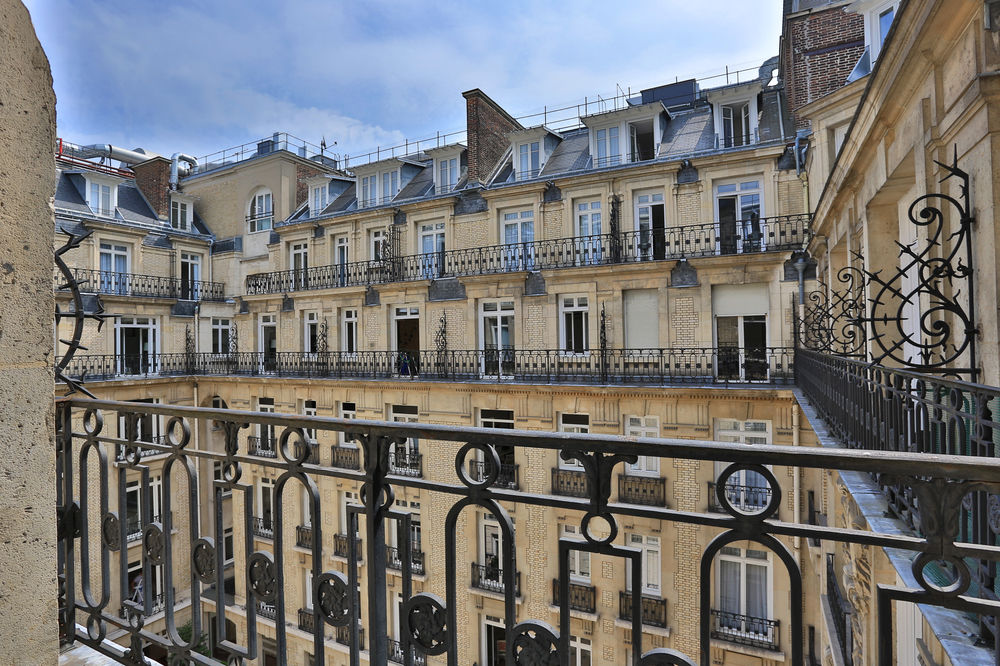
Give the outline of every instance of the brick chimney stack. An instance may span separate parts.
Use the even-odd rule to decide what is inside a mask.
[[[510,144],[507,134],[512,131],[523,128],[521,124],[478,88],[464,92],[463,95],[467,101],[467,152],[468,180],[470,184],[482,182],[496,165]]]
[[[158,217],[162,220],[167,220],[169,213],[169,182],[171,161],[161,156],[157,156],[146,161],[132,166],[131,168],[135,175],[136,185],[149,202]]]

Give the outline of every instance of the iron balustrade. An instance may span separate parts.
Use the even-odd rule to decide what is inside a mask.
[[[142,447],[135,448],[135,454],[142,458],[168,453],[166,450]],[[141,437],[135,441],[153,444],[162,445],[166,445],[166,437],[163,435],[154,435],[145,440]],[[128,451],[127,447],[123,446],[118,446],[115,457],[116,462],[125,462]]]
[[[294,270],[276,271],[247,275],[246,290],[247,295],[288,293],[294,291],[366,286],[393,282],[426,280],[528,271],[635,263],[686,258],[799,250],[808,238],[811,214],[799,214],[676,226],[661,229],[647,228],[616,233],[569,237],[406,255],[388,259],[358,261]]]
[[[406,654],[406,650],[402,642],[396,639],[388,638],[388,657],[389,661],[400,664],[406,663],[404,657]],[[412,666],[423,666],[426,662],[426,658],[412,647],[410,647],[411,659]]]
[[[339,644],[350,646],[354,644],[351,628],[350,626],[337,626],[336,631],[335,639]],[[363,627],[358,627],[358,633],[359,637],[358,644],[364,646],[365,644],[365,631]]]
[[[726,497],[730,504],[741,511],[752,513],[760,510],[770,502],[771,496],[771,489],[765,482],[760,485],[752,485],[740,484],[727,481],[725,489]],[[724,512],[723,507],[718,498],[718,485],[714,482],[708,482],[709,511]]]
[[[131,542],[142,540],[143,522],[139,515],[127,515],[126,520],[126,541]],[[160,518],[159,514],[153,514],[150,522],[160,522]]]
[[[302,548],[311,548],[313,539],[313,531],[311,525],[298,525],[296,528],[296,545]]]
[[[271,516],[267,516],[263,517],[253,517],[252,524],[252,532],[255,536],[267,539],[273,539],[274,535],[274,523]]]
[[[639,599],[642,624],[663,628],[667,628],[667,599],[640,594]],[[622,590],[619,594],[619,618],[628,621],[632,621],[634,604],[632,592]]]
[[[713,608],[711,612],[712,620],[712,638],[743,645],[775,651],[779,650],[779,621],[729,612]]]
[[[501,463],[496,478],[493,483],[494,486],[516,490],[519,489],[519,465],[512,463]],[[492,475],[493,471],[491,462],[482,460],[470,460],[468,466],[469,474],[471,478],[478,482],[483,482]]]
[[[78,268],[71,268],[72,275],[79,285],[81,293],[138,297],[165,298],[181,300],[206,301],[226,301],[224,283],[130,273]],[[55,286],[57,290],[65,289],[64,278],[57,274],[55,278]]]
[[[403,562],[400,555],[400,548],[393,546],[386,546],[386,566],[391,569],[398,571],[403,570]],[[419,550],[411,550],[411,566],[414,574],[421,575],[424,573],[424,553]]]
[[[471,563],[471,587],[496,593],[504,594],[508,587],[507,579],[504,569],[494,564],[483,564]],[[515,596],[520,596],[520,571],[513,571],[513,587]]]
[[[834,553],[828,553],[826,563],[826,595],[832,617],[837,640],[843,662],[847,666],[853,666],[853,642],[852,607],[841,592],[837,577]]]
[[[355,446],[333,445],[331,448],[331,464],[335,467],[352,470],[360,470],[360,450]]]
[[[310,609],[299,608],[298,613],[298,628],[303,631],[312,633],[314,631],[316,625],[314,612]]]
[[[666,506],[666,480],[662,477],[651,477],[623,474],[618,476],[618,497],[620,502],[636,504],[659,506]]]
[[[150,614],[151,615],[163,612],[165,608],[165,599],[164,594],[160,593],[161,594],[152,595],[151,600],[152,600]],[[139,612],[130,607],[123,604],[119,609],[119,617],[123,619],[128,620]]]
[[[401,452],[397,450],[389,453],[389,473],[418,478],[422,476],[422,468],[423,454],[410,451]]]
[[[275,442],[273,438],[256,436],[248,436],[248,450],[251,455],[268,458],[277,458],[277,453],[275,447]]]
[[[804,665],[803,578],[790,542],[795,537],[914,553],[915,586],[878,585],[879,600],[933,605],[986,616],[1000,613],[1000,604],[979,588],[962,587],[972,578],[968,566],[995,566],[1000,559],[1000,546],[974,542],[948,530],[958,525],[965,495],[1000,490],[1000,462],[994,455],[960,456],[880,449],[878,455],[849,448],[757,445],[708,441],[474,428],[425,423],[384,422],[89,399],[72,396],[57,401],[56,424],[59,615],[63,634],[117,660],[122,654],[103,642],[112,632],[140,650],[155,647],[187,660],[218,663],[191,653],[193,647],[128,623],[108,609],[112,598],[147,618],[154,612],[153,590],[147,585],[140,600],[131,600],[123,559],[113,568],[111,554],[127,549],[127,478],[139,478],[143,494],[153,490],[142,459],[130,458],[126,466],[111,466],[117,445],[136,445],[105,424],[161,417],[170,453],[163,463],[162,521],[143,525],[142,562],[161,569],[164,611],[171,618],[181,603],[190,608],[193,635],[207,634],[205,596],[211,594],[215,631],[224,636],[226,617],[241,616],[252,640],[217,646],[235,659],[256,660],[263,615],[277,618],[266,630],[280,659],[288,659],[287,625],[295,626],[297,606],[288,606],[285,597],[301,554],[287,534],[286,517],[306,494],[312,516],[311,569],[319,622],[312,635],[320,648],[327,622],[367,629],[368,663],[384,666],[390,661],[386,641],[390,599],[402,594],[401,633],[420,654],[446,652],[451,666],[459,661],[458,628],[471,618],[458,616],[458,594],[465,591],[463,567],[471,566],[471,585],[503,597],[507,663],[514,663],[515,643],[566,659],[570,649],[570,557],[572,550],[632,563],[629,590],[644,589],[641,550],[628,545],[626,529],[637,519],[700,527],[711,539],[689,555],[697,561],[700,664],[709,664],[712,637],[779,648],[792,666]],[[729,505],[722,514],[611,502],[612,476],[641,456],[696,462],[706,470],[723,463],[720,480],[748,470],[763,475],[773,494],[767,506],[750,516]],[[794,475],[769,468],[871,473],[920,500],[921,530],[918,535],[881,520],[876,526],[834,528],[789,521],[786,497]],[[712,608],[715,564],[721,548],[750,539],[769,552],[787,584],[782,618],[750,618]],[[500,451],[530,457],[581,461],[588,492],[582,498],[548,493],[541,489],[514,490],[476,483],[466,472],[470,457],[499,461]],[[443,521],[422,521],[422,540],[437,556],[431,576],[445,594],[414,593],[411,566],[389,585],[386,532],[392,519],[402,535],[410,534],[410,514],[396,511],[394,498],[418,491],[447,509]],[[519,562],[525,547],[558,551],[558,630],[529,619],[518,623]],[[551,545],[527,538],[522,520],[515,525],[506,507],[520,505],[519,516],[544,506],[568,516],[602,517],[612,528],[588,541],[548,534]],[[456,443],[453,464],[436,465],[433,480],[389,474],[390,448],[406,440]],[[481,564],[459,561],[459,521],[479,514],[488,511],[499,524],[499,555]],[[306,431],[356,439],[365,465],[362,472],[306,463]],[[631,621],[633,663],[640,663],[650,638],[642,632],[643,621],[667,623],[666,605],[620,594],[619,613]],[[252,515],[257,490],[244,474],[253,465],[274,478],[272,540],[260,544],[250,537],[265,521]],[[231,520],[235,539],[245,539],[231,567],[223,566],[224,526],[220,510],[206,516],[200,511],[222,487],[241,496]],[[240,444],[243,427],[274,429],[278,443],[276,460],[250,456]],[[922,570],[944,557],[960,572],[958,594],[933,584]],[[971,440],[920,440],[929,447],[974,446],[993,426],[983,411],[962,412],[978,423]],[[939,402],[937,414],[923,413],[935,423],[962,409],[962,393],[926,394],[928,380],[919,398]],[[365,484],[357,503],[329,505],[326,490],[336,483]],[[850,411],[888,442],[896,442],[881,406],[872,412]],[[527,568],[525,594],[549,594],[545,570]],[[893,627],[892,604],[872,603],[873,626]],[[197,484],[197,469],[221,461],[225,474],[212,484]],[[324,535],[322,527],[344,512],[349,536]],[[207,431],[210,423],[221,440],[202,450],[191,433]],[[245,576],[239,595],[225,595],[227,572]],[[353,557],[328,569],[331,554],[350,555],[364,556],[365,577]],[[415,544],[406,539],[397,544],[401,562],[410,562]],[[880,663],[892,663],[891,641],[878,643]],[[893,401],[891,391],[875,387],[868,399]],[[183,512],[184,534],[174,534],[174,510]],[[866,368],[872,377],[894,376],[895,371]],[[985,388],[959,384],[974,399]],[[355,661],[363,644],[351,638]],[[324,651],[316,649],[316,664],[323,664]],[[799,373],[815,371],[816,359]],[[167,479],[181,488],[170,493]],[[817,391],[814,378],[806,392]]]
[[[588,475],[582,470],[578,470],[558,468],[552,468],[552,494],[561,495],[572,497],[588,497],[590,493]]]
[[[569,595],[568,606],[572,610],[588,613],[596,613],[596,588],[591,585],[581,583],[569,582]],[[553,605],[560,606],[559,595],[560,581],[555,578],[552,582]]]
[[[223,355],[208,353],[172,353],[133,355],[76,355],[64,370],[65,376],[88,381],[113,380],[131,377],[209,376],[265,376],[340,379],[393,379],[404,377],[433,381],[555,384],[559,383],[676,385],[793,384],[795,351],[789,347],[763,347],[755,348],[711,348],[593,349],[585,353],[569,354],[563,350],[452,350],[327,352],[323,353],[283,352],[272,353],[244,352]]]
[[[245,220],[249,233],[253,233],[273,230],[273,223],[274,217],[272,211],[253,215],[246,215]]]

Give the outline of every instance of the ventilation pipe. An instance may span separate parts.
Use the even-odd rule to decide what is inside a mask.
[[[157,154],[148,152],[141,148],[130,150],[107,144],[96,144],[83,146],[63,141],[61,145],[61,154],[82,159],[88,159],[96,157],[104,157],[116,160],[129,165],[137,164],[158,156]]]
[[[172,155],[169,183],[171,190],[176,190],[178,186],[179,176],[187,176],[197,164],[197,159],[189,155],[182,153],[176,153]],[[180,162],[184,162],[190,166],[187,167],[180,167]]]

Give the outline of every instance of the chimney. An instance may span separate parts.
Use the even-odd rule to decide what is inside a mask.
[[[136,185],[151,205],[157,217],[167,221],[169,212],[169,185],[171,160],[158,156],[131,166],[132,171],[134,172]]]
[[[470,184],[481,183],[491,172],[510,144],[507,133],[522,128],[521,124],[478,88],[462,93],[467,101],[467,148],[468,180]]]

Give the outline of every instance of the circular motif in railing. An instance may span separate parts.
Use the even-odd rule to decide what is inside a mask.
[[[109,512],[104,515],[101,525],[101,533],[102,539],[107,548],[113,551],[117,551],[121,548],[120,531],[120,521],[116,513]]]
[[[216,549],[214,544],[214,540],[209,537],[204,537],[195,542],[192,557],[195,573],[203,583],[208,584],[215,582],[216,564]]]
[[[310,455],[311,451],[311,447],[302,428],[288,426],[279,437],[278,448],[283,458],[292,465],[300,465],[306,462]],[[295,434],[297,441],[290,442],[290,436]]]
[[[92,610],[86,621],[86,626],[88,637],[93,641],[102,641],[106,633],[106,623],[101,617],[99,608]]]
[[[384,485],[382,493],[383,501],[378,507],[378,512],[385,512],[395,505],[395,494],[392,485]],[[368,506],[369,484],[366,483],[361,486],[359,493],[360,501],[363,506]]]
[[[128,606],[125,606],[128,624],[131,631],[136,632],[140,631],[143,627],[145,622],[145,617],[142,609],[135,610]]]
[[[350,588],[346,576],[340,571],[328,571],[317,577],[314,582],[313,596],[325,622],[333,626],[347,626],[350,619],[351,598],[349,592]]]
[[[168,443],[176,449],[182,449],[187,446],[191,438],[191,430],[189,424],[181,417],[174,416],[168,420],[165,429]],[[177,430],[178,425],[180,429],[179,436]]]
[[[755,521],[761,521],[776,515],[780,507],[781,495],[780,486],[770,469],[762,465],[749,463],[732,463],[718,476],[715,487],[716,497],[721,508],[732,516],[740,518],[749,518]],[[740,472],[744,472],[744,483],[731,485],[728,481]],[[749,482],[757,480],[751,474],[759,475],[765,485]]]
[[[103,428],[104,422],[103,414],[98,410],[90,408],[85,411],[82,422],[85,433],[92,438],[99,435]]]
[[[638,663],[638,666],[696,666],[695,662],[681,652],[675,650],[664,648],[656,648],[644,654]]]
[[[971,574],[967,565],[962,559],[952,555],[943,555],[924,552],[919,554],[912,563],[911,569],[919,585],[929,592],[936,593],[951,597],[963,594],[967,591],[971,583]],[[929,579],[928,567],[938,563],[938,567],[942,574],[950,574],[952,582],[942,585]]]
[[[222,480],[229,484],[234,484],[238,482],[242,475],[242,467],[239,462],[230,460],[228,461],[223,461],[221,470]]]
[[[558,647],[558,634],[552,626],[544,622],[535,620],[518,623],[512,630],[510,639],[513,647],[514,664],[522,666],[558,666],[559,662]]]
[[[429,655],[435,655],[442,654],[447,648],[447,613],[443,600],[436,595],[429,593],[421,593],[413,596],[403,605],[402,615],[406,624],[403,630],[408,632],[412,643],[422,652]]]
[[[270,603],[274,602],[277,596],[276,576],[273,558],[270,553],[259,551],[252,554],[248,560],[247,569],[248,585],[259,600]]]
[[[460,481],[469,488],[485,489],[493,485],[499,476],[500,468],[500,460],[497,451],[492,445],[471,442],[463,445],[457,453],[455,461],[455,470]],[[482,463],[482,478],[478,480],[470,476],[466,468],[466,456],[473,450],[479,451],[482,455],[481,460],[473,460]]]
[[[145,553],[152,564],[157,565],[163,564],[165,547],[165,540],[163,530],[159,523],[154,522],[146,526],[143,531],[143,545]]]
[[[619,530],[617,520],[612,513],[609,511],[602,513],[589,512],[583,516],[581,523],[581,532],[587,541],[593,544],[608,544],[614,541],[618,534]],[[599,525],[592,524],[594,519],[602,520],[606,524],[606,528],[602,529]],[[598,530],[605,531],[607,535],[602,538],[595,534]]]
[[[139,447],[133,444],[122,444],[122,458],[128,466],[135,466],[141,463],[141,456]]]

